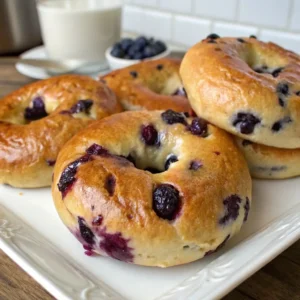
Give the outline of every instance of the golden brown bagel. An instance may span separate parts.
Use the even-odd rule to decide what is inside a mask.
[[[40,81],[27,85],[12,93],[0,100],[0,183],[5,183],[17,187],[33,188],[51,185],[51,176],[58,153],[64,144],[77,132],[88,125],[91,121],[105,117],[120,110],[113,93],[103,84],[88,77],[76,75],[66,75]]]
[[[300,175],[300,149],[291,149],[277,148],[273,147],[250,142],[236,137],[236,141],[240,149],[243,153],[247,161],[252,177],[258,178],[269,179],[280,179],[294,177]]]
[[[265,43],[252,38],[219,38],[215,35],[211,35],[206,39],[192,47],[185,55],[180,68],[181,77],[193,110],[211,123],[245,139],[258,143],[280,148],[300,148],[300,60],[299,56],[272,43]]]
[[[67,143],[60,152],[55,166],[52,193],[56,208],[63,222],[84,246],[88,255],[96,253],[135,264],[164,267],[182,264],[196,260],[219,249],[231,237],[239,231],[243,223],[247,218],[251,200],[251,179],[245,160],[235,144],[231,136],[222,130],[197,118],[186,118],[184,114],[168,111],[151,111],[127,112],[111,116],[93,124],[80,132]]]
[[[160,110],[172,109],[176,111],[183,112],[189,111],[190,107],[188,101],[182,88],[182,84],[179,75],[180,60],[166,58],[158,60],[146,61],[122,69],[116,70],[101,78],[114,92],[125,110]]]

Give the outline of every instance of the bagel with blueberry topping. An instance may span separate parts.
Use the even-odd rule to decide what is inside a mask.
[[[199,259],[220,249],[230,238],[236,234],[247,219],[251,203],[251,180],[246,161],[229,134],[199,118],[191,118],[186,114],[168,110],[166,111],[149,111],[127,112],[110,116],[91,125],[74,136],[62,149],[55,164],[52,191],[54,202],[61,219],[68,228],[83,245],[86,255],[100,254],[130,263],[148,266],[166,267],[183,264]]]
[[[16,187],[27,188],[50,186],[53,169],[58,153],[62,147],[72,136],[95,120],[100,119],[114,113],[122,111],[114,95],[107,86],[86,76],[72,75],[64,75],[32,83],[23,87],[0,100],[0,182]]]

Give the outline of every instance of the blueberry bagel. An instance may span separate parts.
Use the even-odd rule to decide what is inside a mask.
[[[272,43],[265,43],[253,38],[221,38],[213,34],[191,48],[184,57],[179,71],[191,105],[196,113],[215,125],[243,138],[254,142],[280,148],[300,148],[300,57],[294,53],[286,50]]]
[[[114,95],[105,85],[88,77],[75,75],[55,77],[30,84],[4,97],[0,102],[0,183],[5,183],[15,187],[31,188],[51,185],[51,178],[57,155],[62,147],[73,135],[93,121],[107,116],[120,110]]]
[[[152,111],[126,112],[111,116],[93,124],[73,137],[64,147],[60,153],[54,171],[52,193],[56,208],[63,222],[83,245],[87,255],[98,254],[131,263],[143,265],[165,267],[182,264],[196,260],[221,248],[227,240],[239,231],[243,223],[247,218],[251,200],[251,180],[246,162],[229,134],[213,126],[198,118],[188,118],[185,114],[168,111]]]
[[[146,61],[121,69],[112,72],[105,76],[101,79],[113,90],[125,110],[161,110],[172,109],[179,112],[189,111],[190,107],[180,80],[179,73],[180,60],[167,58],[151,61]]]
[[[237,143],[240,149],[243,153],[247,161],[252,177],[258,178],[269,179],[280,179],[294,177],[300,175],[300,149],[291,149],[277,148],[269,146],[259,144],[238,138],[236,138]]]

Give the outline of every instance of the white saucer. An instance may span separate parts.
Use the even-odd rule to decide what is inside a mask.
[[[16,65],[16,69],[22,74],[35,79],[43,79],[50,78],[51,76],[45,69],[37,67],[29,66],[21,63],[17,63]],[[33,48],[25,52],[20,55],[21,58],[41,59],[45,59],[48,58],[47,55],[46,51],[45,46],[39,46],[34,48]],[[92,72],[83,69],[78,71],[78,73],[82,74],[86,74],[90,76],[95,78],[99,75],[103,75],[109,71],[111,70],[107,69],[100,71],[101,69],[101,65],[98,66],[100,67],[93,68]]]

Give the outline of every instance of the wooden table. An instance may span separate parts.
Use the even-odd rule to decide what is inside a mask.
[[[226,300],[251,300],[255,299],[260,300],[300,300],[300,240],[267,265],[239,286],[225,297]],[[44,299],[42,300],[54,299],[46,291],[0,250],[0,300],[27,300]],[[18,73],[15,69],[13,65],[0,65],[0,97],[1,97],[27,83],[32,82],[32,80]]]

